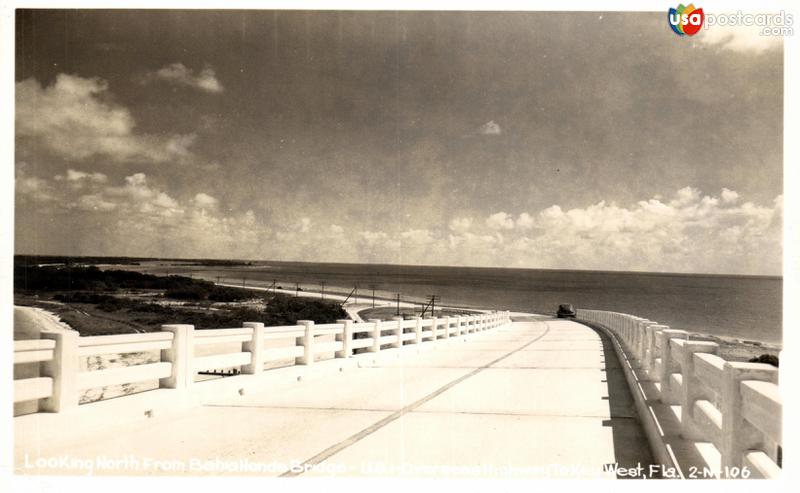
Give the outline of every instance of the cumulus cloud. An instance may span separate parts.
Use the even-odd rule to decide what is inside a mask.
[[[55,190],[51,183],[44,179],[33,176],[28,176],[23,170],[19,170],[15,179],[16,198],[18,202],[29,202],[40,205],[51,201],[55,199]]]
[[[722,201],[725,203],[733,203],[737,201],[739,197],[738,193],[732,190],[726,189],[728,188],[723,188],[721,194]]]
[[[194,139],[194,135],[175,135],[164,137],[136,133],[135,128],[136,124],[129,110],[123,106],[110,101],[107,81],[97,78],[86,78],[61,73],[51,86],[43,87],[37,80],[30,78],[16,84],[15,132],[17,137],[33,140],[36,145],[43,146],[63,157],[78,161],[93,156],[102,156],[116,162],[183,162],[192,157],[189,148]]]
[[[702,192],[695,188],[688,186],[677,191],[674,198],[670,203],[674,206],[680,206],[685,205],[698,200],[701,196]]]
[[[448,227],[452,231],[458,233],[463,233],[467,231],[471,228],[473,222],[473,218],[465,218],[455,218],[450,221]]]
[[[527,229],[531,229],[534,225],[534,218],[526,212],[522,212],[519,216],[516,222],[517,227],[524,230]]]
[[[81,196],[77,204],[78,208],[94,210],[119,210],[124,213],[132,215],[157,216],[169,217],[182,214],[184,210],[178,201],[165,192],[149,185],[146,175],[142,173],[136,173],[125,178],[125,184],[121,186],[106,186],[93,193]]]
[[[421,246],[425,246],[435,241],[434,235],[430,230],[424,229],[412,229],[401,232],[400,236],[402,241],[408,244]]]
[[[218,203],[217,199],[205,193],[202,192],[195,195],[193,201],[199,208],[204,209],[208,209],[216,207]]]
[[[332,223],[318,228],[308,215],[270,226],[261,223],[253,212],[233,213],[219,205],[217,199],[202,191],[183,198],[174,196],[144,173],[135,173],[116,183],[86,171],[72,170],[59,179],[29,176],[21,166],[16,179],[18,205],[55,214],[64,210],[63,220],[82,222],[81,229],[90,231],[86,241],[107,241],[116,254],[258,258],[329,261],[492,266],[503,267],[554,268],[747,274],[777,274],[781,273],[783,207],[780,195],[767,204],[758,204],[727,188],[712,196],[692,187],[628,204],[601,201],[580,207],[564,208],[557,204],[515,215],[500,211],[477,223],[468,218],[455,217],[442,229],[424,228],[365,230],[346,235],[344,227]],[[82,187],[64,186],[69,176]]]
[[[51,178],[26,176],[23,169],[16,182],[18,203],[23,207],[32,207],[50,217],[61,213],[60,221],[72,224],[74,228],[91,234],[76,234],[70,238],[70,243],[90,251],[100,247],[112,254],[130,255],[190,257],[194,256],[252,258],[257,253],[265,238],[273,236],[273,230],[259,222],[253,212],[223,214],[217,207],[219,200],[201,191],[183,201],[151,181],[146,173],[133,173],[115,184],[95,173],[76,170]],[[61,186],[73,182],[84,183],[81,187]]]
[[[400,246],[400,242],[383,231],[368,231],[360,231],[356,237],[354,249],[361,262],[384,262],[397,261]]]
[[[90,173],[68,169],[65,175],[58,175],[53,178],[57,181],[64,181],[75,184],[79,184],[87,182],[92,183],[104,183],[109,180],[105,174],[97,172]]]
[[[189,87],[210,93],[219,93],[223,92],[224,88],[217,78],[214,69],[208,66],[196,74],[182,63],[174,63],[147,74],[142,81],[146,83],[159,80],[178,85]]]
[[[781,264],[782,205],[780,196],[771,206],[761,206],[748,202],[740,205],[734,204],[739,194],[730,190],[723,190],[721,199],[704,195],[697,189],[686,187],[676,192],[670,201],[664,202],[655,198],[641,201],[632,206],[624,207],[604,202],[565,211],[556,205],[543,210],[535,218],[543,233],[525,242],[526,247],[535,251],[551,267],[562,267],[571,264],[577,268],[598,269],[674,271],[732,273],[779,273]]]
[[[513,216],[505,212],[494,213],[479,225],[458,216],[452,219],[445,230],[411,229],[392,234],[381,231],[362,232],[354,249],[356,261],[388,261],[397,257],[405,263],[515,267],[756,274],[780,274],[782,247],[782,197],[766,205],[742,200],[737,192],[724,188],[716,195],[707,195],[694,187],[685,187],[663,197],[659,195],[626,205],[603,201],[581,207],[564,208],[557,204]]]
[[[514,221],[512,217],[508,214],[504,212],[499,212],[489,216],[486,220],[486,225],[490,228],[496,230],[510,230],[514,228]]]
[[[479,127],[476,133],[483,135],[499,135],[503,132],[499,124],[492,120],[490,120]]]

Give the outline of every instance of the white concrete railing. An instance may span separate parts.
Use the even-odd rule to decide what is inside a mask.
[[[772,478],[779,476],[778,448],[781,444],[782,403],[778,390],[778,369],[767,364],[726,361],[718,356],[719,346],[714,342],[691,341],[686,331],[676,330],[636,316],[615,312],[579,309],[576,318],[603,325],[614,333],[629,358],[637,362],[651,380],[657,383],[658,397],[662,403],[680,407],[681,435],[686,440],[711,442],[720,453],[720,471],[735,471],[746,467],[753,477]]]
[[[334,324],[316,324],[312,321],[301,321],[291,326],[266,327],[261,323],[245,323],[243,328],[197,330],[191,325],[164,325],[161,332],[80,337],[76,331],[42,332],[41,339],[14,341],[14,365],[39,364],[39,376],[14,380],[14,403],[37,401],[39,412],[61,412],[78,408],[81,391],[104,386],[158,380],[158,388],[183,389],[202,383],[194,380],[199,371],[224,368],[241,368],[242,373],[252,375],[264,372],[266,363],[294,358],[295,365],[313,365],[322,355],[333,354],[334,358],[350,358],[354,350],[364,348],[369,352],[380,352],[385,345],[396,349],[406,344],[419,344],[494,328],[511,321],[507,311],[453,317],[403,320],[400,316],[390,321],[372,320],[367,323],[355,323],[351,320],[341,320]],[[80,371],[79,358],[109,354],[122,354],[145,351],[160,351],[160,362],[89,371]],[[236,350],[198,357],[195,350],[201,346],[226,344]],[[367,337],[354,337],[366,333]]]

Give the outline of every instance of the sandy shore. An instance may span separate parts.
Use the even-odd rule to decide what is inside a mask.
[[[731,361],[746,361],[753,357],[757,357],[764,354],[770,354],[780,357],[782,346],[777,344],[772,344],[763,342],[739,339],[699,333],[690,333],[690,340],[709,341],[719,344],[720,348],[720,356],[724,359]]]
[[[60,319],[56,314],[40,308],[23,306],[14,306],[14,340],[38,339],[41,331],[58,332],[68,330],[72,331],[72,328]]]

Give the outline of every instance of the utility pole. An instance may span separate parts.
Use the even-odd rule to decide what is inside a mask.
[[[298,297],[299,295],[299,283],[296,283],[296,291],[295,296]]]
[[[435,295],[428,295],[429,299],[428,304],[427,302],[423,310],[423,317],[427,310],[427,306],[430,305],[431,309],[431,315],[435,317],[435,303],[438,299],[439,301],[439,296]]]
[[[399,316],[400,316],[400,293],[397,293],[397,297],[396,295],[397,301],[397,311],[396,315]]]
[[[355,303],[358,304],[358,285],[355,285],[354,289],[355,295],[354,300],[355,298]]]
[[[324,300],[325,290],[325,281],[322,281],[321,284],[321,299]]]
[[[245,288],[246,284],[246,279],[244,278],[242,278],[242,288]]]
[[[372,289],[372,308],[375,308],[375,287],[373,284]]]
[[[356,290],[358,288],[354,288],[347,296],[343,302],[342,301],[341,306],[344,306]]]
[[[221,283],[221,279],[220,276],[217,276],[217,284],[220,284]]]

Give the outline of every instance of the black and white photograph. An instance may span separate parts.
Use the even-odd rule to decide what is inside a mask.
[[[520,480],[528,491],[540,480],[774,480],[756,487],[781,488],[792,475],[792,446],[784,447],[784,403],[791,388],[797,276],[796,171],[797,64],[792,62],[799,12],[791,2],[492,4],[296,3],[100,5],[59,3],[3,6],[4,122],[3,288],[8,372],[4,377],[5,472],[15,491],[63,491],[61,480],[85,491],[146,478],[234,482],[271,479],[258,488],[327,488],[365,477],[389,485],[398,480]]]

